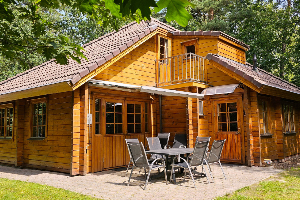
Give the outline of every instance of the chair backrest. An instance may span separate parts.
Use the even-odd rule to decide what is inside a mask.
[[[160,141],[158,137],[147,137],[147,140],[149,147],[150,150],[158,150],[162,149],[161,146]]]
[[[199,142],[206,141],[210,142],[211,137],[201,137],[197,136],[196,141]]]
[[[197,166],[202,164],[204,159],[205,159],[205,158],[209,143],[208,141],[202,141],[200,142],[196,142],[195,145],[193,153],[190,157],[191,161],[190,159],[190,166]]]
[[[183,148],[187,146],[187,139],[186,134],[175,134],[174,140],[172,148],[179,148],[183,147]]]
[[[139,143],[139,140],[136,138],[132,138],[134,139],[125,139],[126,144],[131,143]]]
[[[214,141],[211,148],[207,162],[208,161],[209,163],[218,162],[220,159],[221,155],[226,139],[222,140],[214,140]]]
[[[147,167],[149,166],[147,158],[144,147],[142,143],[128,143],[128,148],[132,157],[132,161],[134,166],[137,167],[144,168],[142,167]]]
[[[157,137],[159,138],[161,146],[163,149],[167,146],[169,141],[170,133],[158,133],[158,136]]]

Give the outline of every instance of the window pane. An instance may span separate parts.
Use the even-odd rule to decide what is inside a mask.
[[[37,137],[37,127],[33,127],[33,137]]]
[[[237,111],[237,104],[235,103],[228,103],[227,105],[229,109],[229,112]]]
[[[223,104],[219,104],[219,111],[222,112],[226,112],[226,103],[221,103]]]
[[[100,126],[99,124],[95,124],[95,134],[100,134],[99,130]]]
[[[135,124],[135,133],[141,133],[141,124]]]
[[[114,112],[114,103],[111,103],[107,102],[106,105],[106,112]]]
[[[147,124],[148,120],[148,114],[145,114],[145,121]]]
[[[128,133],[134,133],[134,124],[128,124],[127,129],[128,127]]]
[[[10,118],[9,121],[9,126],[13,126],[13,118]]]
[[[100,111],[100,104],[99,106],[100,100],[99,99],[95,99],[95,111]]]
[[[42,115],[38,115],[38,125],[43,125],[43,122],[42,124],[43,120]]]
[[[122,114],[117,114],[116,112],[115,117],[115,123],[122,123]]]
[[[7,137],[11,137],[12,135],[12,127],[7,127],[7,131],[6,135]]]
[[[145,123],[145,132],[146,132],[150,131],[148,129],[148,123]]]
[[[114,113],[106,113],[106,123],[114,123]]]
[[[46,114],[46,103],[42,103],[43,114]]]
[[[4,127],[1,127],[0,132],[0,136],[4,136]]]
[[[42,127],[41,132],[41,134],[40,132],[39,137],[45,137],[45,126],[42,126],[41,129]],[[39,127],[39,128],[40,128],[40,127]]]
[[[106,134],[114,134],[114,124],[106,124]]]
[[[195,55],[195,46],[193,45],[189,46],[186,46],[186,53],[194,53]]]
[[[115,124],[115,133],[122,133],[122,124]]]
[[[237,121],[237,112],[233,112],[235,113],[229,113],[230,118],[230,122],[234,122]]]
[[[134,113],[134,104],[127,104],[127,113]]]
[[[96,112],[95,115],[95,122],[100,122],[99,112]]]
[[[43,124],[41,125],[46,125],[46,115],[43,115]]]
[[[34,104],[34,114],[38,114],[38,104]]]
[[[115,106],[115,112],[122,112],[122,103],[116,103]]]
[[[141,114],[135,114],[135,123],[141,123]]]
[[[33,124],[33,126],[37,126],[37,117],[38,116],[34,115]]]
[[[134,123],[134,114],[127,114],[127,122],[130,123]]]
[[[43,110],[43,105],[44,104],[40,103],[38,105],[38,114],[42,114]]]
[[[225,123],[219,123],[218,126],[219,131],[225,131],[226,133],[227,129],[227,124]]]
[[[230,123],[230,130],[228,131],[238,131],[237,123]]]
[[[141,113],[141,104],[135,104],[135,113]]]
[[[145,113],[148,113],[148,103],[145,103]]]
[[[219,122],[226,122],[227,121],[226,118],[226,113],[220,113],[218,118]]]

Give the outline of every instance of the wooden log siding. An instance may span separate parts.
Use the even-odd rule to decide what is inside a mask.
[[[99,80],[130,84],[137,85],[151,86],[155,86],[156,84],[155,66],[156,52],[154,42],[155,44],[155,37],[153,37],[138,47],[111,66],[93,78]]]
[[[252,154],[253,152],[253,157],[254,165],[260,165],[261,152],[260,147],[260,143],[259,124],[259,116],[258,107],[257,94],[255,91],[251,90],[250,91],[250,131],[249,137],[250,135],[250,146],[252,142],[253,144],[253,149]]]
[[[22,166],[24,162],[24,131],[25,113],[26,100],[22,99],[15,102],[15,112],[16,120],[14,121],[16,128],[14,134],[15,135],[14,138],[16,138],[16,166]]]
[[[47,97],[47,123],[48,125],[45,139],[41,140],[28,140],[31,136],[32,128],[31,123],[32,119],[31,108],[31,103],[29,99],[26,103],[25,109],[24,132],[24,150],[23,154],[24,158],[23,163],[24,166],[57,171],[69,173],[70,171],[71,156],[72,142],[71,138],[72,128],[72,113],[73,109],[72,102],[72,92],[65,92],[67,93],[52,94]]]
[[[223,41],[219,40],[218,43],[218,53],[219,55],[224,57],[235,61],[238,62],[245,64],[246,62],[246,57],[245,50],[239,48],[233,45]]]

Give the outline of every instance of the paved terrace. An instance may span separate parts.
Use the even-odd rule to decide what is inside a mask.
[[[205,177],[196,177],[196,190],[193,186],[193,182],[187,178],[184,182],[183,178],[177,177],[177,185],[170,183],[167,186],[164,181],[164,177],[158,178],[153,177],[145,191],[140,187],[144,185],[144,177],[143,173],[139,174],[139,170],[135,170],[133,176],[130,186],[126,185],[129,176],[129,172],[126,177],[126,169],[124,168],[100,172],[86,175],[87,176],[76,176],[72,177],[66,174],[54,172],[26,169],[22,169],[4,166],[0,166],[0,177],[3,178],[25,181],[48,185],[104,199],[179,199],[212,199],[218,196],[222,196],[241,188],[258,182],[271,176],[273,176],[282,171],[271,167],[250,167],[228,164],[223,165],[228,180],[224,179],[220,167],[216,165],[212,165],[214,179],[214,183],[208,184]],[[158,172],[156,170],[153,175]]]

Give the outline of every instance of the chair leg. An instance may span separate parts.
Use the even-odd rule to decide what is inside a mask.
[[[184,168],[184,180],[185,182],[186,174],[186,168]]]
[[[126,174],[127,175],[129,167],[130,167],[131,159],[130,160],[127,167]]]
[[[147,178],[145,184],[144,190],[145,190],[148,182],[149,176],[150,178],[151,168],[153,167],[149,167],[149,170]]]
[[[174,166],[172,165],[170,177],[170,182],[172,182],[172,176],[173,174]]]
[[[189,172],[192,178],[194,185],[195,189],[196,187],[195,183],[192,172],[190,167],[188,165]]]
[[[128,185],[129,187],[129,183],[133,172],[134,166],[133,164],[132,168],[129,178],[127,186]]]
[[[208,180],[208,176],[204,167],[202,163],[202,170],[204,170],[204,173],[207,179],[208,183],[210,183],[209,178]],[[210,172],[209,171],[209,173],[210,173]]]
[[[222,170],[223,176],[224,174],[225,181],[226,179],[226,177],[224,172],[220,161],[218,161],[220,166]]]

